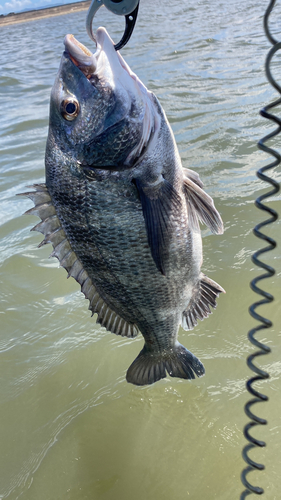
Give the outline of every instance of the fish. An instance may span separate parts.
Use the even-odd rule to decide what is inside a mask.
[[[216,299],[225,289],[201,272],[202,260],[202,240],[199,222],[203,223],[215,234],[223,234],[223,223],[211,197],[203,190],[203,184],[197,172],[183,167],[174,136],[164,111],[157,98],[140,80],[117,51],[105,28],[100,27],[96,33],[96,51],[93,53],[71,35],[66,35],[64,42],[65,48],[51,93],[49,126],[45,159],[46,183],[33,185],[34,190],[24,194],[34,202],[34,207],[25,213],[39,216],[41,221],[32,229],[43,234],[44,238],[39,246],[51,243],[54,248],[52,254],[75,280],[80,284],[82,292],[89,301],[89,308],[98,323],[108,331],[124,337],[133,338],[140,332],[144,339],[144,347],[127,370],[126,381],[139,386],[152,384],[168,376],[192,380],[205,374],[204,364],[178,341],[178,332],[180,324],[186,330],[194,329],[198,321],[208,317],[217,304]]]

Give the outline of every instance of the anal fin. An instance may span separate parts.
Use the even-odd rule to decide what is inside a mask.
[[[193,295],[189,303],[187,308],[183,311],[182,316],[182,327],[186,330],[190,330],[194,328],[197,324],[198,319],[202,320],[207,317],[212,313],[210,306],[215,309],[217,305],[216,300],[220,293],[225,293],[225,290],[217,283],[201,273],[199,281],[197,287],[194,288]]]

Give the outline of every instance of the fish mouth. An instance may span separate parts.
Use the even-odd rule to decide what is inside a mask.
[[[81,71],[87,78],[94,74],[97,69],[98,62],[98,58],[101,50],[100,44],[96,40],[96,51],[94,54],[85,46],[77,40],[75,38],[72,34],[67,34],[64,39],[65,49],[75,66],[77,66]]]
[[[104,27],[99,27],[96,32],[95,38],[96,46],[96,50],[94,54],[85,46],[81,43],[71,34],[66,35],[64,41],[65,51],[68,55],[75,66],[77,66],[88,79],[93,75],[98,75],[105,78],[108,84],[112,84],[113,88],[115,85],[116,79],[124,80],[124,71],[137,85],[137,86],[142,88],[142,92],[147,92],[147,89],[131,70],[118,51],[115,50],[114,43]]]

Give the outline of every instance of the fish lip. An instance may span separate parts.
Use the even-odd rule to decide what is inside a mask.
[[[65,50],[74,65],[79,68],[84,75],[89,79],[93,75],[101,74],[102,75],[107,65],[111,68],[111,64],[114,63],[114,73],[118,73],[121,71],[126,70],[129,74],[131,73],[126,64],[120,55],[119,52],[115,51],[114,43],[104,27],[99,27],[96,32],[95,36],[96,50],[94,54],[84,45],[81,43],[71,34],[66,35],[64,39]],[[105,57],[101,56],[104,51]],[[107,74],[107,79],[111,77]],[[114,78],[111,74],[113,82]]]
[[[96,72],[98,63],[98,59],[101,51],[101,47],[96,38],[96,51],[94,54],[84,45],[77,40],[75,38],[72,34],[67,34],[64,39],[65,51],[70,58],[73,64],[79,68],[84,75],[88,78]]]

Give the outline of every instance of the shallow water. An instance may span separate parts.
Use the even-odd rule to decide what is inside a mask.
[[[179,340],[203,361],[206,369],[206,376],[191,382],[168,378],[148,387],[135,387],[125,382],[126,370],[143,345],[141,336],[134,340],[122,339],[107,332],[92,319],[77,283],[68,279],[54,258],[49,259],[51,246],[36,249],[42,237],[29,231],[38,221],[36,217],[20,215],[32,205],[30,200],[14,196],[31,184],[44,181],[44,151],[47,132],[49,95],[63,49],[63,36],[71,31],[82,43],[91,46],[84,27],[86,12],[79,13],[1,28],[0,84],[2,110],[0,123],[1,145],[0,242],[1,278],[0,392],[1,396],[0,457],[0,498],[29,500],[111,500],[115,499],[154,500],[209,499],[230,500],[239,497],[241,491],[240,474],[244,464],[240,455],[244,441],[242,430],[247,420],[242,408],[248,398],[244,382],[249,374],[244,360],[251,350],[246,333],[255,322],[248,316],[248,306],[256,299],[248,283],[258,273],[249,257],[261,245],[252,234],[252,227],[264,217],[252,204],[264,186],[255,176],[255,170],[266,163],[268,157],[256,149],[257,140],[273,129],[257,112],[276,95],[264,77],[263,64],[269,45],[263,33],[262,21],[265,5],[262,1],[215,1],[175,2],[142,0],[136,29],[129,44],[121,53],[144,83],[159,97],[174,131],[184,166],[197,170],[223,218],[226,230],[223,236],[215,236],[203,227],[204,272],[223,286],[228,293],[219,298],[217,311],[191,332],[179,331]],[[262,285],[276,297],[275,303],[260,310],[274,322],[273,328],[259,335],[272,347],[272,354],[259,362],[271,373],[271,379],[260,386],[270,398],[269,402],[257,407],[260,416],[268,419],[268,425],[255,431],[254,435],[268,442],[266,449],[253,452],[251,456],[266,464],[266,472],[252,473],[253,483],[264,487],[268,500],[280,498],[281,429],[280,416],[281,365],[280,292],[281,258],[279,248],[265,259],[276,268],[276,276]],[[96,24],[105,25],[116,42],[122,34],[123,21],[105,11],[98,14]],[[267,229],[267,233],[281,243],[279,222]],[[271,206],[281,213],[280,195],[269,202]],[[280,170],[273,175],[280,180]]]

